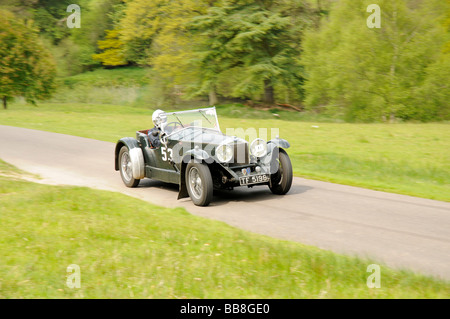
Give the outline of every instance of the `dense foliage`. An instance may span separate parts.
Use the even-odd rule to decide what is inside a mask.
[[[449,43],[450,35],[448,27],[444,26],[446,16],[448,20],[450,7],[448,1],[434,0],[425,1],[381,0],[377,2],[382,9],[381,28],[370,29],[365,26],[368,15],[364,10],[373,1],[363,0],[341,0],[336,5],[320,29],[311,31],[305,36],[303,62],[306,67],[308,81],[304,87],[307,93],[306,104],[312,109],[343,113],[350,119],[369,121],[382,119],[386,120],[398,118],[406,119],[427,120],[450,118],[450,70],[449,66],[450,58],[449,52],[445,50],[445,45]]]
[[[68,29],[65,22],[69,14],[65,10],[72,0],[3,0],[0,5],[25,20],[39,30],[41,38],[54,56],[59,76],[66,77],[99,68],[115,68],[125,66],[138,66],[148,70],[149,77],[146,103],[171,104],[180,99],[208,98],[211,105],[230,100],[261,102],[266,105],[289,104],[306,107],[312,111],[358,121],[379,121],[410,120],[430,121],[450,119],[450,0],[381,0],[376,2],[381,8],[381,28],[367,28],[366,21],[370,14],[366,8],[374,2],[370,0],[185,0],[78,0],[82,13],[82,28]]]
[[[11,12],[0,10],[0,75],[0,97],[3,102],[3,107],[7,109],[7,100],[16,96],[24,96],[28,102],[34,103],[36,99],[43,99],[48,98],[54,89],[55,67],[50,55],[40,42],[35,30],[18,20]]]

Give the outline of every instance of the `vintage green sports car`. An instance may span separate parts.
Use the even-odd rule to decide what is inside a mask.
[[[293,172],[291,162],[285,150],[291,146],[286,140],[277,137],[267,142],[262,139],[257,138],[250,143],[234,136],[227,136],[221,132],[215,107],[169,113],[159,110],[152,115],[155,128],[136,132],[136,138],[128,137],[120,139],[117,143],[115,150],[115,170],[120,172],[124,184],[129,187],[137,187],[141,179],[148,178],[179,185],[179,192],[178,199],[187,197],[191,198],[195,205],[202,206],[208,206],[213,198],[213,189],[232,189],[237,186],[243,186],[252,187],[256,185],[267,185],[274,194],[284,195],[291,189]]]

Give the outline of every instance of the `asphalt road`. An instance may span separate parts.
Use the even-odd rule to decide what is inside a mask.
[[[190,213],[217,220],[254,232],[311,245],[341,253],[371,258],[396,268],[409,269],[441,278],[450,279],[450,203],[370,190],[354,187],[299,178],[294,178],[292,190],[285,196],[272,195],[268,187],[262,186],[251,189],[237,188],[233,191],[222,191],[215,194],[213,203],[208,207],[195,207],[189,199],[176,201],[178,186],[145,179],[137,189],[126,188],[121,181],[120,174],[114,170],[114,144],[95,140],[66,135],[6,126],[0,126],[0,158],[26,171],[39,174],[43,183],[77,185],[120,192],[157,204],[169,207],[185,207]]]

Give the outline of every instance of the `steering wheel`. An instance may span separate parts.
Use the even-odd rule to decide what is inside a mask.
[[[169,135],[175,131],[178,127],[183,128],[183,125],[179,122],[169,122],[164,128],[164,132],[168,135]],[[173,128],[168,128],[171,126],[173,126]]]

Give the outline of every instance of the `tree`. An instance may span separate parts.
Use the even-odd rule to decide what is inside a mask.
[[[93,55],[93,59],[96,60],[101,61],[103,65],[110,66],[114,66],[127,65],[128,63],[124,57],[123,48],[124,44],[119,38],[119,30],[106,30],[106,36],[105,40],[98,41],[98,48],[104,51],[98,54]]]
[[[420,119],[429,107],[419,102],[419,90],[426,83],[437,83],[426,81],[434,69],[428,68],[439,58],[445,35],[440,21],[448,3],[436,0],[421,1],[395,0],[381,0],[377,2],[382,9],[381,28],[370,29],[365,25],[369,14],[365,11],[371,0],[341,0],[332,8],[328,21],[324,21],[320,29],[311,31],[306,34],[303,58],[307,79],[305,86],[306,95],[305,104],[312,109],[343,113],[351,120],[369,121],[378,120],[390,121],[396,118],[411,119]],[[443,76],[442,71],[439,78]]]
[[[52,57],[39,40],[37,33],[30,25],[26,25],[11,13],[5,10],[0,10],[0,42],[2,45],[0,47],[0,98],[2,99],[4,109],[7,109],[7,100],[15,96],[24,96],[27,101],[34,104],[37,99],[44,99],[49,97],[54,89],[54,80],[56,73],[55,66]]]
[[[193,36],[188,27],[189,22],[196,16],[206,13],[207,8],[213,5],[215,1],[184,0],[186,1],[176,1],[167,6],[165,10],[165,19],[160,21],[160,30],[155,36],[152,45],[151,53],[149,57],[148,62],[161,77],[173,86],[178,87],[183,87],[185,91],[189,92],[192,85],[200,75],[198,67],[192,62],[195,58],[193,47],[201,43],[202,39]],[[210,105],[214,105],[218,103],[217,96],[209,90]],[[184,98],[192,96],[183,94]]]
[[[93,58],[94,55],[100,52],[97,46],[100,41],[106,41],[105,46],[112,38],[105,38],[109,35],[104,31],[113,29],[115,25],[114,17],[121,8],[122,2],[121,0],[78,0],[76,3],[80,5],[82,11],[81,28],[76,28],[70,29],[70,37],[67,39],[75,45],[74,50],[67,55],[76,55],[77,62],[81,67],[79,71],[83,71],[90,69],[99,65],[98,60]],[[113,34],[108,34],[111,36],[115,36],[113,30]],[[68,61],[71,63],[74,61]]]
[[[240,67],[243,72],[241,79],[233,88],[234,95],[244,95],[253,94],[263,88],[263,101],[268,104],[273,104],[275,99],[275,85],[279,83],[300,88],[302,84],[301,68],[297,63],[297,58],[301,53],[301,32],[307,21],[303,15],[294,13],[303,12],[303,3],[298,1],[281,1],[265,0],[261,1],[237,0],[224,0],[220,4],[209,9],[206,15],[195,17],[192,22],[192,30],[203,37],[204,41],[198,49],[198,61],[202,75],[200,81],[200,92],[208,88],[213,89],[221,73],[230,69]]]
[[[302,92],[302,67],[298,64],[301,50],[301,36],[309,14],[305,8],[303,0],[267,0],[255,2],[248,0],[186,0],[182,1],[166,0],[127,0],[120,22],[115,26],[115,30],[119,30],[117,40],[123,43],[120,50],[127,61],[150,66],[167,85],[183,87],[184,98],[209,95],[209,102],[212,106],[218,102],[218,91],[227,96],[244,98],[263,93],[263,100],[270,104],[274,103],[276,90],[282,87],[285,95],[289,95],[288,91]],[[120,52],[112,47],[115,57]]]
[[[166,21],[169,17],[166,11],[170,8],[171,1],[161,0],[155,0],[151,1],[145,0],[127,0],[124,14],[117,27],[120,29],[120,39],[124,44],[124,53],[127,60],[143,65],[147,65],[152,43],[155,37],[161,31],[161,22]],[[175,6],[179,1],[174,1]]]
[[[417,107],[413,108],[405,117],[413,119],[419,119],[423,121],[429,121],[438,119],[443,120],[450,120],[450,55],[450,0],[447,0],[447,7],[441,10],[445,15],[442,25],[444,29],[442,49],[438,53],[435,60],[431,64],[427,66],[425,78],[423,85],[414,92],[414,97]]]
[[[125,57],[128,61],[152,67],[154,77],[158,87],[165,86],[164,91],[172,93],[175,87],[188,87],[198,76],[198,69],[191,62],[193,58],[193,46],[199,42],[198,38],[193,37],[186,25],[194,16],[206,13],[206,9],[213,4],[216,0],[188,0],[180,1],[156,0],[152,1],[144,0],[134,0],[128,2],[117,28],[120,28],[119,39],[124,43],[123,50]]]

